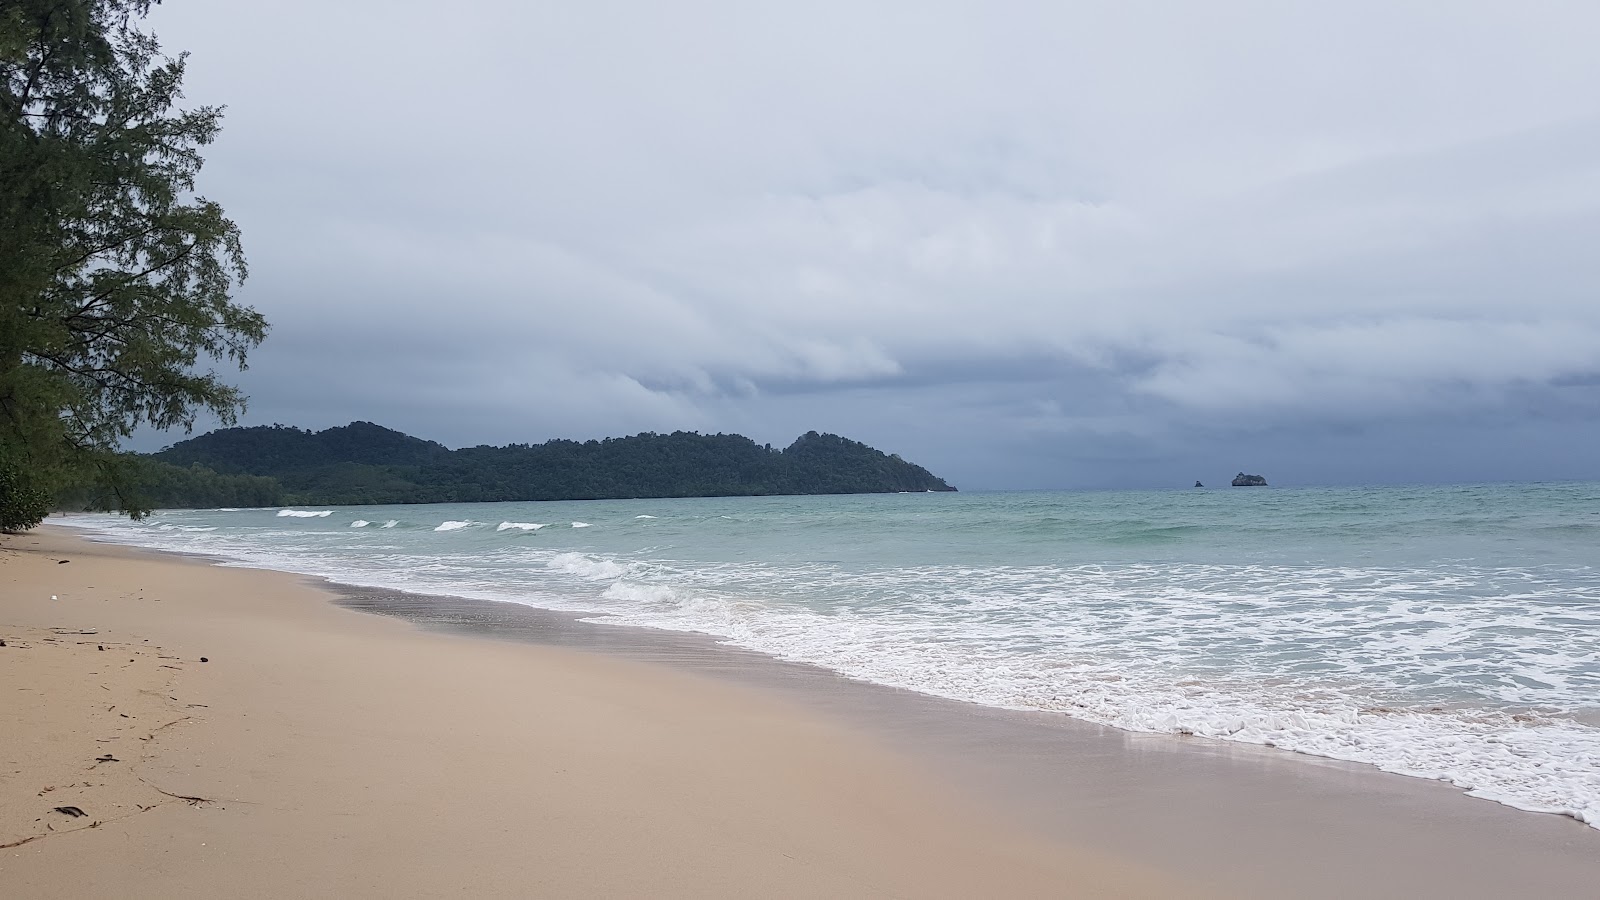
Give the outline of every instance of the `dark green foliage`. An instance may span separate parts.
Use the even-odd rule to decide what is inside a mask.
[[[0,456],[0,531],[11,532],[26,530],[40,523],[51,509],[51,498],[49,493],[33,484],[27,476],[26,469],[15,460]]]
[[[277,480],[270,477],[238,474],[223,475],[201,466],[180,467],[145,458],[137,475],[136,488],[144,502],[153,508],[195,507],[200,508],[233,507],[241,508],[279,505],[283,503],[283,491]]]
[[[201,465],[182,466],[170,464],[147,456],[124,454],[119,460],[125,468],[121,475],[121,486],[142,508],[178,508],[254,507],[278,505],[284,501],[283,491],[277,480],[270,477],[239,474],[221,474]],[[87,509],[104,508],[114,501],[93,494],[97,486],[91,485],[62,493],[57,499],[59,507],[70,509],[83,508]]]
[[[185,465],[198,462],[223,473],[241,472],[275,474],[322,466],[333,462],[369,465],[419,465],[439,460],[450,453],[444,446],[366,422],[354,422],[349,425],[313,432],[283,425],[222,429],[178,444],[158,454],[164,461]]]
[[[127,465],[116,449],[140,424],[189,427],[203,410],[230,422],[244,398],[202,365],[215,359],[241,366],[267,326],[257,312],[231,302],[230,292],[246,273],[237,229],[218,205],[194,193],[202,161],[198,150],[217,136],[221,114],[218,108],[178,109],[185,59],[164,57],[153,37],[137,30],[150,0],[5,0],[0,5],[0,449],[24,467],[31,484],[53,491],[72,484],[112,506],[139,512]]]
[[[366,422],[315,433],[282,426],[224,429],[185,441],[155,455],[160,462],[240,475],[270,476],[283,486],[284,502],[328,504],[402,503],[893,492],[954,489],[924,469],[854,441],[812,431],[781,452],[738,435],[680,432],[583,442],[555,440],[539,445],[483,446],[453,450]]]

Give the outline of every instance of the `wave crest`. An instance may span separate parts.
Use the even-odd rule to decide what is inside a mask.
[[[573,552],[567,552],[556,555],[545,564],[551,570],[594,580],[604,580],[618,578],[628,573],[628,567],[613,560],[602,558],[596,558]]]

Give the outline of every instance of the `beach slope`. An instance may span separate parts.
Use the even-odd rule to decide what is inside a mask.
[[[1018,831],[907,758],[825,718],[759,692],[663,667],[570,650],[427,633],[401,622],[343,610],[305,579],[92,543],[59,528],[0,539],[0,841],[0,894],[17,897],[556,896],[836,897],[1181,896],[1192,892],[1135,865]]]

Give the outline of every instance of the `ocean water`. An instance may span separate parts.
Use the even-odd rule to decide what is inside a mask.
[[[999,707],[1048,711],[1129,730],[1191,734],[1367,763],[1391,772],[1449,781],[1472,794],[1528,810],[1562,813],[1600,828],[1600,483],[1477,486],[894,495],[566,502],[160,512],[141,524],[108,515],[56,520],[97,530],[112,541],[215,555],[237,563],[318,575],[343,582],[587,612],[597,622],[700,632],[781,658],[817,664],[856,678]]]

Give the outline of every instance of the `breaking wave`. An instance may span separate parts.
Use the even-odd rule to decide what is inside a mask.
[[[1592,550],[1593,488],[1525,485],[1457,490],[1323,489],[1266,493],[1168,492],[951,496],[937,515],[911,511],[897,498],[695,500],[673,508],[672,523],[737,521],[724,527],[626,529],[615,523],[654,518],[621,500],[581,505],[456,505],[434,514],[468,514],[432,527],[409,507],[410,527],[392,532],[292,527],[265,530],[253,515],[173,511],[146,525],[103,517],[78,519],[135,544],[209,554],[361,584],[525,603],[589,614],[599,622],[701,632],[729,644],[827,668],[851,677],[991,706],[1059,713],[1128,730],[1192,735],[1362,762],[1388,771],[1447,781],[1474,795],[1521,808],[1562,813],[1600,828],[1600,568]],[[540,540],[489,540],[490,531],[540,532]],[[428,539],[427,531],[479,530],[450,539]],[[288,509],[276,514],[312,519],[332,512]],[[573,511],[608,525],[575,521],[561,529]]]
[[[597,558],[574,552],[564,552],[556,555],[546,562],[546,567],[551,570],[591,580],[602,580],[618,578],[628,573],[628,567],[613,560],[602,558]]]

